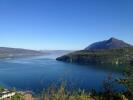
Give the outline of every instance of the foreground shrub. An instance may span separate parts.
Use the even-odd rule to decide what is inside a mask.
[[[79,91],[75,91],[71,92],[65,89],[65,88],[62,84],[61,87],[57,89],[53,88],[47,89],[49,90],[44,91],[43,96],[43,100],[95,100],[91,97],[90,93],[85,93],[84,91],[80,91],[79,89]]]

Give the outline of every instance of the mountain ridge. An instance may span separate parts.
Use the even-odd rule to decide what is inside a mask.
[[[25,57],[32,56],[36,56],[44,54],[45,53],[40,52],[42,51],[33,50],[18,48],[4,47],[0,47],[0,58],[3,59],[8,58],[12,58]]]
[[[133,46],[121,40],[117,39],[113,37],[110,38],[110,39],[98,42],[96,42],[92,44],[85,48],[85,50],[94,50],[107,49],[114,49],[126,47],[130,47]]]

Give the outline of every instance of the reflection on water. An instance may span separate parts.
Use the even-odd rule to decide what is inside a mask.
[[[108,75],[108,74],[112,73],[112,76],[115,77],[120,76],[120,74],[116,72],[114,72],[110,70],[106,70],[98,68],[97,67],[102,67],[100,66],[86,65],[88,66],[83,65],[71,64],[57,61],[54,59],[53,58],[56,58],[56,56],[52,56],[52,58],[52,60],[50,56],[46,56],[44,57],[34,57],[30,58],[16,59],[0,61],[0,85],[2,85],[8,87],[16,87],[17,89],[26,90],[32,90],[35,92],[37,92],[43,90],[43,88],[47,88],[48,87],[52,85],[50,84],[58,84],[62,83],[62,79],[63,81],[65,80],[66,82],[68,87],[79,88],[83,89],[90,90],[93,88],[97,90],[100,90],[103,82]]]

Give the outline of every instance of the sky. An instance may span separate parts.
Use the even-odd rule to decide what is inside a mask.
[[[114,37],[123,40],[133,45],[133,0],[0,0],[0,47],[8,47],[21,48],[41,50],[78,50],[83,49],[92,43],[95,42],[108,39],[111,37]]]

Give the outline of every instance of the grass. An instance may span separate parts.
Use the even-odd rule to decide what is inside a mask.
[[[85,92],[84,90],[82,91],[75,91],[71,92],[66,89],[65,89],[64,85],[61,85],[61,87],[57,89],[53,88],[47,89],[49,90],[44,91],[43,96],[43,100],[95,100],[91,97],[90,93]]]
[[[20,93],[16,93],[11,99],[12,100],[24,100],[23,97],[24,96]]]
[[[98,92],[98,93],[94,90],[95,91],[87,92],[83,90],[75,91],[77,90],[69,91],[66,89],[65,89],[64,85],[61,85],[61,87],[57,89],[55,88],[51,88],[45,91],[44,91],[42,95],[43,95],[42,98],[38,99],[41,100],[132,100],[131,98],[127,99],[126,95],[123,93],[111,91]]]

